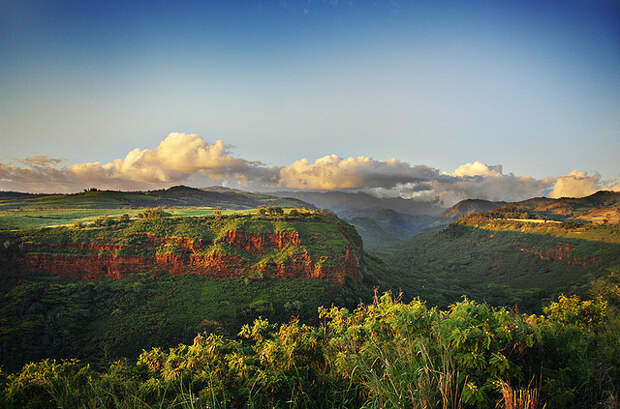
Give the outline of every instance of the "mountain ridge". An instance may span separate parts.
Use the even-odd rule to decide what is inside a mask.
[[[17,192],[0,192],[0,209],[33,208],[90,208],[94,207],[117,208],[147,207],[170,206],[190,206],[221,207],[227,209],[249,209],[264,206],[299,207],[315,208],[313,205],[294,198],[274,196],[224,188],[209,188],[201,189],[182,185],[178,185],[165,189],[146,191],[123,191],[88,189],[80,193],[64,194],[36,194]]]

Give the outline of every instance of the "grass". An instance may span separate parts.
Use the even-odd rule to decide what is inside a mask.
[[[134,218],[146,208],[72,208],[36,209],[25,207],[26,208],[0,210],[0,229],[23,229],[62,226],[69,226],[75,223],[92,223],[97,219],[103,217],[110,217],[117,218],[125,213]],[[213,215],[215,208],[211,207],[193,206],[189,207],[179,207],[167,208],[166,212],[171,213],[172,217],[196,217]],[[222,209],[221,214],[225,216],[235,215],[239,216],[246,215],[256,215],[257,209],[236,210],[232,209]],[[285,214],[289,214],[292,209],[285,209]]]

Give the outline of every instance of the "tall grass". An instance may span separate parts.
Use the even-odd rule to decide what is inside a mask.
[[[521,389],[513,389],[507,380],[499,380],[499,385],[502,397],[497,406],[503,409],[545,409],[546,405],[540,406],[539,401],[540,397],[539,393],[540,389],[540,385],[534,386],[530,383],[527,388]]]

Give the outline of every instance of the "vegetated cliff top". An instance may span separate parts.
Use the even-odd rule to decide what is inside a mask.
[[[563,198],[555,199],[543,197],[532,198],[519,202],[510,203],[504,202],[497,202],[475,199],[464,200],[443,212],[439,217],[444,219],[455,220],[480,212],[484,217],[511,219],[565,221],[569,221],[604,224],[620,224],[620,192],[600,191],[582,198]]]
[[[20,254],[18,262],[28,270],[54,273],[74,279],[114,279],[142,273],[153,274],[179,274],[192,273],[214,278],[240,277],[245,278],[277,277],[282,278],[321,278],[343,284],[347,279],[360,280],[362,272],[363,252],[362,240],[353,227],[332,214],[308,210],[274,216],[253,216],[242,214],[196,217],[147,217],[134,220],[108,219],[99,225],[91,224],[83,226],[63,227],[0,232],[0,241]]]
[[[198,206],[215,207],[219,206],[226,209],[249,209],[264,206],[300,207],[315,208],[310,204],[294,198],[279,197],[219,187],[201,189],[184,186],[175,186],[167,189],[148,191],[138,191],[132,192],[90,189],[80,193],[70,194],[32,194],[16,192],[0,192],[0,209],[57,208],[118,208],[141,207],[174,206]]]

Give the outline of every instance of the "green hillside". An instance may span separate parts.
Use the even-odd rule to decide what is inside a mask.
[[[382,263],[372,258],[364,260],[361,240],[352,227],[331,214],[312,211],[274,215],[239,212],[199,217],[172,217],[163,215],[161,210],[150,216],[133,219],[108,218],[97,224],[49,228],[0,231],[1,291],[0,300],[0,361],[5,368],[14,369],[29,361],[49,357],[78,357],[98,365],[122,357],[135,357],[144,348],[175,345],[180,342],[189,342],[201,330],[234,336],[242,324],[261,316],[283,323],[293,315],[305,320],[312,319],[318,306],[333,304],[353,306],[371,297],[376,267]]]
[[[585,199],[539,199],[469,215],[439,230],[425,231],[406,239],[428,225],[439,225],[436,219],[407,215],[388,209],[358,209],[342,213],[361,230],[330,212],[296,208],[230,209],[179,205],[196,201],[182,195],[183,188],[174,195],[177,205],[115,207],[107,201],[114,193],[84,192],[72,207],[5,209],[6,219],[15,223],[0,234],[0,406],[36,408],[59,407],[220,407],[303,408],[326,407],[429,407],[494,408],[507,392],[534,394],[548,409],[606,407],[614,403],[620,359],[617,348],[620,256],[620,226],[612,222],[617,203],[615,194],[601,193]],[[362,302],[371,302],[373,289],[402,291],[403,304],[386,295],[354,310]],[[369,245],[381,258],[365,252],[361,236],[370,238]],[[242,192],[218,188],[209,193],[242,196]],[[562,293],[596,298],[584,302],[576,296],[557,298]],[[35,198],[13,195],[13,202]],[[90,194],[97,199],[89,204],[84,201]],[[158,196],[156,203],[170,203]]]
[[[506,218],[548,220],[563,221],[575,221],[599,224],[603,223],[612,224],[620,224],[620,192],[606,191],[600,191],[589,196],[578,198],[563,198],[555,199],[543,197],[534,198],[512,203],[472,199],[463,200],[437,216],[437,221],[450,222],[477,213],[485,213],[486,216],[494,218]]]
[[[287,208],[314,207],[309,204],[295,199],[281,198],[219,187],[200,189],[178,186],[169,189],[143,192],[128,192],[91,190],[76,194],[60,195],[36,195],[12,192],[0,192],[0,229],[18,229],[68,225],[76,223],[88,223],[105,216],[116,217],[126,214],[133,217],[137,215],[145,208],[166,207],[168,212],[175,216],[199,216],[212,214],[216,208],[221,208],[224,215],[242,211],[255,214],[255,208],[263,206],[278,206]]]
[[[366,209],[356,209],[337,211],[338,216],[354,226],[363,239],[365,248],[372,252],[379,254],[384,254],[390,252],[397,243],[407,239],[427,228],[433,220],[432,216],[422,215],[412,215],[398,212],[394,210],[386,208],[368,208]]]
[[[522,310],[539,311],[542,305],[562,293],[587,294],[592,280],[607,276],[613,271],[620,271],[620,225],[583,224],[572,222],[554,222],[540,223],[535,220],[515,220],[494,218],[483,215],[471,215],[441,230],[419,234],[404,244],[388,261],[396,270],[388,281],[392,287],[401,288],[410,296],[421,296],[438,305],[448,305],[464,295],[496,305],[518,305]]]
[[[507,202],[500,201],[496,202],[492,201],[477,199],[467,199],[459,202],[436,216],[438,220],[444,223],[454,221],[471,214],[485,212],[508,205]]]
[[[309,204],[296,199],[278,197],[219,187],[200,189],[183,186],[176,186],[168,189],[149,191],[126,192],[122,191],[106,191],[93,189],[75,194],[28,194],[12,192],[0,192],[0,210],[17,209],[27,210],[32,209],[56,209],[60,208],[73,209],[110,209],[140,207],[175,206],[193,206],[214,207],[219,206],[226,209],[248,209],[263,206],[302,207],[314,207]]]

